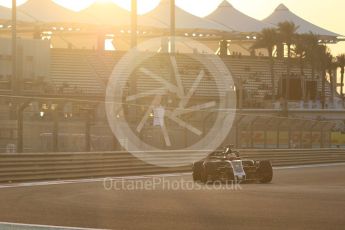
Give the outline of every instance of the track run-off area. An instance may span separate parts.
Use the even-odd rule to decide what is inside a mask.
[[[273,182],[269,184],[242,184],[238,185],[210,184],[205,185],[193,183],[190,173],[132,177],[121,177],[104,179],[57,181],[14,184],[0,184],[0,229],[51,229],[46,226],[68,226],[74,229],[225,229],[345,229],[345,164],[338,164],[286,167],[275,168]],[[9,223],[25,223],[26,225],[14,225]],[[53,229],[65,229],[59,227]]]

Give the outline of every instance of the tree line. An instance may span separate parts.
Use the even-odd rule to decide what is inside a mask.
[[[306,65],[310,66],[312,74],[312,80],[317,80],[317,77],[321,77],[322,86],[321,95],[321,100],[322,108],[325,108],[325,90],[327,73],[330,78],[332,101],[334,93],[333,70],[340,68],[341,76],[341,87],[340,94],[344,99],[344,92],[343,88],[344,84],[345,62],[345,54],[341,54],[336,57],[332,55],[327,45],[322,42],[317,34],[310,33],[306,34],[301,34],[297,33],[298,27],[292,22],[287,21],[278,24],[277,28],[264,28],[259,34],[256,41],[252,47],[253,50],[258,49],[264,49],[267,51],[270,62],[270,68],[272,92],[272,101],[275,101],[275,87],[274,58],[284,58],[284,54],[286,49],[286,64],[287,68],[286,73],[288,79],[291,75],[291,62],[292,58],[296,59],[298,62],[302,82],[304,82],[305,75],[304,70]],[[284,97],[286,110],[290,91],[289,80],[287,79],[285,84],[286,88]],[[302,86],[302,96],[304,101],[307,99],[306,88]],[[315,74],[320,72],[320,75]]]

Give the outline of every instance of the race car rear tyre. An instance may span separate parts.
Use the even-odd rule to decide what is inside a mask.
[[[196,181],[201,181],[202,179],[202,175],[201,171],[203,170],[200,163],[195,163],[193,166],[193,174],[192,172],[193,180]]]
[[[200,174],[201,178],[201,182],[203,183],[207,183],[208,179],[208,177],[209,177],[207,172],[205,171],[207,170],[202,168],[200,172],[202,172]]]
[[[193,174],[192,174],[194,182],[195,181],[200,181],[201,180],[201,176],[199,171],[193,170]]]
[[[260,161],[257,171],[260,183],[270,183],[272,181],[273,177],[273,170],[272,165],[270,161]]]

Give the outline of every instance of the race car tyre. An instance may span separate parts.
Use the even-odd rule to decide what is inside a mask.
[[[193,174],[192,172],[193,180],[196,181],[201,181],[202,177],[201,179],[201,174],[202,168],[200,163],[195,163],[193,166]]]
[[[206,169],[202,168],[201,171],[201,175],[200,173],[201,178],[201,182],[203,183],[207,183],[208,179],[208,172],[207,174]]]
[[[204,168],[202,176],[202,182],[206,183],[209,182],[213,182],[219,180],[219,176],[217,170],[216,172],[217,165],[215,164],[209,163],[204,166]]]
[[[260,183],[270,183],[272,181],[273,177],[273,170],[272,165],[270,161],[260,161],[259,164],[257,171]]]

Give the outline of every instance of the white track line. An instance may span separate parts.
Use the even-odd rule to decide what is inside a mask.
[[[290,169],[294,169],[311,168],[325,167],[336,166],[341,166],[345,165],[345,163],[331,163],[327,164],[317,164],[305,165],[289,166],[273,167],[275,170]]]
[[[157,174],[138,176],[134,176],[112,177],[102,178],[90,179],[86,179],[66,180],[52,181],[30,182],[7,184],[0,185],[0,189],[13,188],[27,187],[44,186],[55,185],[76,184],[91,183],[100,182],[104,182],[105,179],[116,180],[141,180],[148,179],[156,177],[173,177],[190,176],[192,172],[188,172],[184,173],[177,173],[161,174]],[[345,166],[345,163],[332,163],[330,164],[321,164],[305,165],[291,166],[273,167],[274,170],[288,170],[292,169],[313,168],[326,167],[341,166]]]
[[[61,229],[70,230],[107,230],[105,229],[100,229],[86,228],[70,227],[58,226],[40,225],[24,224],[14,223],[4,222],[0,222],[0,229],[3,230],[37,230],[35,229],[44,230],[50,230],[48,229],[55,230]]]
[[[148,179],[156,177],[177,177],[182,176],[191,175],[191,173],[175,173],[173,174],[155,174],[151,175],[135,176],[112,177],[103,178],[87,179],[66,180],[50,181],[27,182],[20,183],[6,184],[0,185],[0,189],[9,188],[29,187],[40,186],[57,185],[74,184],[91,183],[100,182],[104,182],[105,179],[118,180],[139,180]]]

